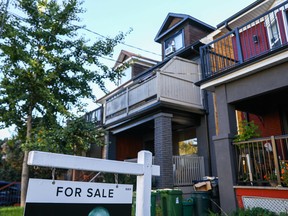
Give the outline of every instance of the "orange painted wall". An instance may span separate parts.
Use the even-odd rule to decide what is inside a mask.
[[[263,188],[255,188],[249,187],[251,188],[235,188],[236,197],[238,206],[240,208],[244,208],[243,202],[242,199],[243,196],[256,197],[275,198],[277,198],[288,199],[288,188],[275,188],[271,187]]]
[[[282,135],[281,121],[279,112],[273,111],[275,112],[268,113],[264,115],[260,116],[255,115],[253,114],[249,114],[248,116],[248,120],[250,121],[254,121],[255,124],[257,124],[261,132],[261,135],[259,136],[266,137],[274,135]]]

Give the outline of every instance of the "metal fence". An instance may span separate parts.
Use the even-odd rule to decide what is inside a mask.
[[[179,186],[192,185],[192,182],[196,180],[202,180],[205,174],[204,161],[204,157],[200,156],[189,155],[186,155],[182,156],[173,156],[174,174],[174,186]]]
[[[10,182],[0,182],[0,206],[8,206],[19,205],[20,203],[20,198],[21,194],[20,183],[16,182],[8,183]]]
[[[191,155],[184,155],[180,156],[174,156],[172,157],[173,167],[173,182],[174,186],[185,186],[192,185],[194,180],[195,181],[202,180],[205,175],[204,158],[203,156]],[[128,159],[127,162],[137,162],[137,159]],[[154,156],[153,158],[153,163],[154,161]]]

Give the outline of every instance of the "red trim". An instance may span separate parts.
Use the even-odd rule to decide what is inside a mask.
[[[242,199],[243,196],[255,197],[259,197],[272,198],[288,199],[288,188],[275,188],[271,187],[261,188],[254,188],[248,187],[250,188],[235,188],[235,191],[237,203],[239,208],[244,208],[244,205]]]

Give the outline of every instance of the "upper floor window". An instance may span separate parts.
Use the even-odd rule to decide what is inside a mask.
[[[184,47],[184,39],[183,30],[179,31],[175,34],[166,40],[164,45],[165,55],[166,56],[167,56],[176,51]]]
[[[271,48],[274,48],[280,45],[281,45],[280,36],[279,30],[278,27],[276,20],[272,21],[269,27],[269,37]]]

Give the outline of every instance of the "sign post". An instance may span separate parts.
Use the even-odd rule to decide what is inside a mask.
[[[137,175],[136,207],[136,216],[150,216],[151,194],[152,176],[160,176],[160,167],[152,164],[152,153],[148,151],[140,151],[138,154],[138,162],[136,163],[117,161],[84,157],[52,153],[36,151],[30,151],[28,159],[28,165],[48,167],[55,168],[74,169],[79,170],[94,171],[115,173],[122,174],[126,174]]]

